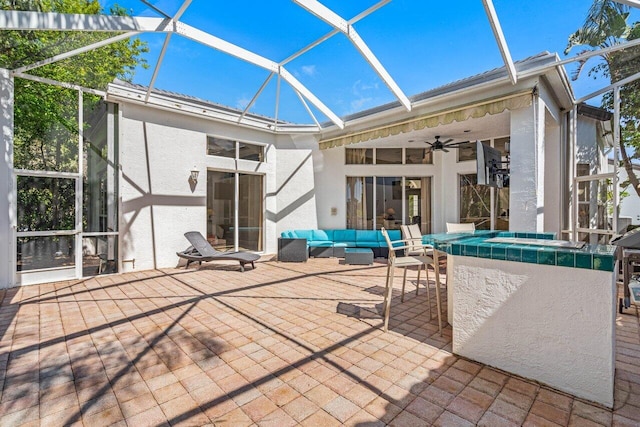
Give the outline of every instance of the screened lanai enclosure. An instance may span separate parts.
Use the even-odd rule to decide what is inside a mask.
[[[188,229],[199,229],[216,249],[273,253],[279,232],[294,227],[379,229],[417,223],[424,234],[443,231],[445,222],[474,222],[478,229],[510,230],[516,225],[536,231],[551,230],[564,239],[606,243],[634,221],[620,214],[638,198],[633,164],[638,138],[635,92],[640,74],[640,40],[634,23],[640,20],[640,1],[531,2],[517,14],[508,0],[480,0],[463,4],[436,2],[305,0],[239,3],[222,9],[205,0],[130,1],[120,2],[4,2],[0,11],[0,73],[2,144],[0,167],[0,287],[115,273],[134,269],[172,266]],[[562,55],[571,34],[585,24],[585,17],[599,4],[627,17],[628,30],[597,40],[576,42]],[[512,161],[511,185],[487,186],[477,181],[475,140],[497,149],[504,162]],[[441,136],[457,144],[448,150],[431,144]],[[560,37],[555,27],[569,20],[574,26]]]

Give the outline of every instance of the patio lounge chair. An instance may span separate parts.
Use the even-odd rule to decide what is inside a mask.
[[[187,239],[192,245],[182,252],[177,252],[178,256],[187,260],[186,269],[191,262],[205,262],[219,260],[237,260],[240,264],[241,270],[243,273],[245,264],[251,264],[252,268],[255,268],[254,262],[260,258],[259,255],[249,252],[242,251],[234,252],[220,252],[213,248],[200,232],[195,231],[191,231],[184,234]]]

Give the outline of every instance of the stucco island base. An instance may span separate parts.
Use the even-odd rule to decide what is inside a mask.
[[[615,353],[616,284],[613,272],[448,255],[448,269],[452,279],[449,283],[450,321],[453,328],[453,353],[537,381],[571,394],[613,408]]]

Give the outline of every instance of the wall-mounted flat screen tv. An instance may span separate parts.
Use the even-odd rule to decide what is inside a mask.
[[[508,175],[506,175],[501,167],[503,162],[501,152],[496,149],[484,144],[480,140],[476,141],[477,181],[478,185],[486,185],[494,187],[499,187],[508,186]]]

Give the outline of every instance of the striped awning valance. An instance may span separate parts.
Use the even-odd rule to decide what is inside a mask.
[[[489,114],[498,114],[508,110],[520,109],[530,106],[532,102],[532,91],[528,91],[483,101],[451,109],[427,114],[407,120],[373,128],[359,131],[341,136],[320,140],[319,149],[327,149],[371,140],[428,128],[449,124],[455,121],[460,122],[472,118],[479,118]]]

